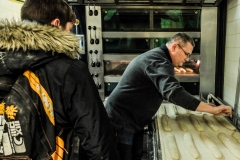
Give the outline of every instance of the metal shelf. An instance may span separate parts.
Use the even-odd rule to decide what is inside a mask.
[[[106,75],[108,76],[104,76],[104,82],[119,82],[119,81],[121,78],[120,74],[119,76],[117,75]]]
[[[163,6],[170,5],[176,5],[187,6],[191,5],[198,6],[218,6],[221,2],[223,0],[98,0],[94,1],[88,0],[65,0],[70,3],[72,2],[76,2],[76,1],[80,4],[86,4],[86,5],[90,3],[91,4],[93,3],[105,5],[165,5]]]
[[[181,74],[176,74],[175,76],[178,81],[181,82],[199,82],[200,80],[200,76],[199,74],[189,73],[179,73]],[[104,77],[104,82],[119,82],[120,78],[121,80],[121,75],[107,75],[105,76]]]
[[[116,61],[125,60],[130,61],[132,60],[139,55],[143,53],[134,54],[130,53],[123,53],[125,54],[119,53],[106,53],[108,54],[103,54],[103,60],[106,61]],[[201,55],[198,53],[193,53],[190,58],[190,60],[192,59],[196,60],[200,60],[201,59]]]
[[[130,54],[123,53],[125,54],[117,53],[110,53],[106,54],[103,54],[103,60],[108,61],[116,61],[125,60],[130,61],[139,55],[141,53],[137,54],[133,54],[129,53]]]
[[[163,38],[170,37],[175,34],[179,32],[110,32],[108,31],[106,32],[107,31],[103,32],[102,33],[103,38]],[[195,38],[200,38],[201,36],[201,32],[186,32],[188,31],[184,32]]]
[[[199,82],[200,80],[200,75],[199,74],[189,73],[178,73],[180,74],[175,74],[176,79],[180,82]]]

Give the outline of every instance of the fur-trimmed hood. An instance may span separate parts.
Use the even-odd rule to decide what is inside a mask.
[[[78,38],[74,34],[66,32],[61,29],[47,25],[41,25],[36,22],[22,21],[10,20],[12,21],[4,20],[0,20],[0,50],[13,51],[21,50],[25,51],[32,50],[42,50],[46,52],[59,53],[64,53],[69,57],[73,59],[79,59],[80,54],[84,53],[79,47]]]

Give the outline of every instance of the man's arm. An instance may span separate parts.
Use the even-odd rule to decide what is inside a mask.
[[[224,116],[228,116],[232,117],[232,108],[233,107],[224,105],[216,106],[202,102],[200,102],[200,103],[196,109],[198,111],[211,113],[215,115]]]

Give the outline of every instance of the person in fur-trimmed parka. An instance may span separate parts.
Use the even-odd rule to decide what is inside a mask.
[[[37,0],[26,0],[21,9],[21,17],[22,21],[10,20],[0,20],[0,101],[11,91],[11,86],[15,83],[17,78],[27,70],[31,70],[37,75],[40,80],[45,80],[47,83],[49,94],[53,104],[55,123],[55,134],[60,134],[69,128],[79,138],[82,150],[85,154],[86,159],[97,160],[101,159],[110,160],[118,160],[118,155],[114,141],[113,134],[107,114],[99,95],[98,91],[85,63],[79,59],[82,52],[79,48],[78,40],[76,36],[70,32],[76,19],[74,13],[66,3],[62,0]],[[72,157],[72,159],[79,159],[79,157]],[[40,143],[38,140],[32,143]]]

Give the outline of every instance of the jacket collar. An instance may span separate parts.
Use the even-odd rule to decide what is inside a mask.
[[[80,54],[84,53],[79,47],[78,38],[74,34],[66,32],[59,28],[48,25],[40,25],[38,22],[20,21],[11,20],[13,21],[4,20],[0,20],[0,50],[14,51],[21,50],[25,51],[32,50],[42,50],[46,52],[58,53],[62,53],[73,59],[80,59]]]
[[[171,58],[167,47],[166,44],[161,45],[160,47],[164,52],[164,53],[172,64],[172,59]]]

